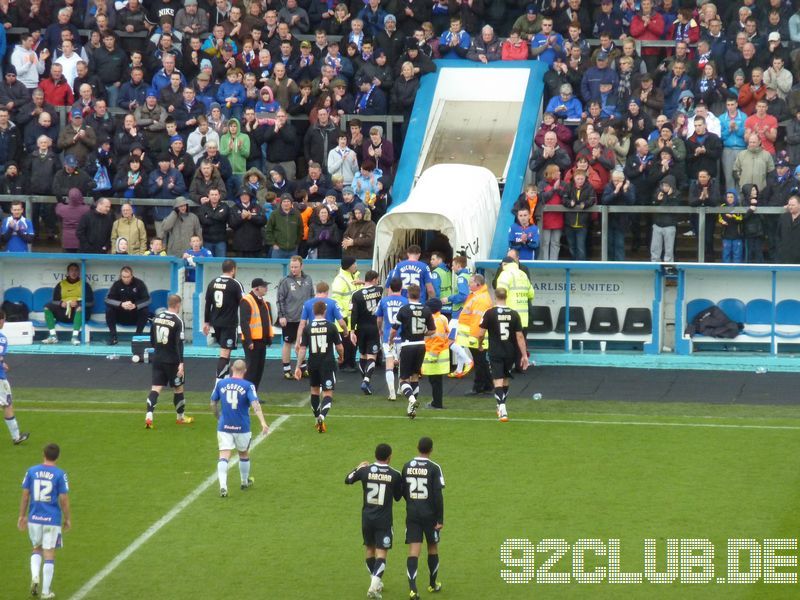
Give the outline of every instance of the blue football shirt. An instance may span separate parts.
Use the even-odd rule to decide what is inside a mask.
[[[385,288],[389,289],[392,278],[399,278],[402,282],[402,295],[407,298],[407,287],[413,284],[419,286],[421,291],[420,302],[424,304],[427,298],[426,286],[433,281],[429,266],[425,263],[420,261],[404,260],[397,264],[388,276]]]
[[[28,514],[28,519],[30,523],[55,526],[61,526],[62,514],[58,496],[69,493],[69,487],[66,473],[58,467],[41,464],[28,469],[23,480],[22,487],[28,490],[31,497]]]
[[[314,320],[313,307],[316,302],[323,301],[326,305],[325,321],[326,320],[334,324],[344,318],[339,307],[335,300],[328,298],[317,298],[315,297],[308,300],[304,303],[301,318],[309,323]]]
[[[0,331],[0,379],[6,379],[5,368],[5,357],[7,353],[8,345],[8,341],[6,336]]]
[[[211,397],[212,402],[222,402],[217,431],[232,433],[246,433],[251,431],[249,410],[251,403],[259,401],[254,385],[250,382],[239,378],[229,377],[219,381],[216,385]]]
[[[389,338],[390,330],[398,312],[404,305],[408,304],[408,300],[403,296],[385,296],[380,302],[376,311],[376,317],[383,317],[383,325],[382,340],[385,344],[390,342]],[[399,340],[399,336],[396,336],[395,342]]]

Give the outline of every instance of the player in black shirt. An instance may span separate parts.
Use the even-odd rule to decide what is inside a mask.
[[[371,575],[371,582],[368,592],[368,598],[380,599],[383,586],[382,579],[386,566],[387,551],[392,547],[393,533],[392,527],[393,523],[392,508],[393,501],[399,501],[403,494],[403,482],[401,474],[390,466],[392,450],[388,444],[379,444],[375,451],[375,463],[363,462],[346,477],[345,484],[351,485],[360,480],[363,490],[362,527],[363,542],[366,548],[366,563]]]
[[[419,402],[417,398],[419,391],[419,377],[425,354],[425,337],[435,333],[435,323],[430,309],[420,303],[420,287],[413,284],[407,287],[409,304],[402,307],[398,311],[389,336],[390,344],[398,332],[402,341],[399,357],[400,361],[399,372],[399,377],[401,384],[401,390],[408,400],[407,414],[411,419],[415,418]]]
[[[333,391],[335,386],[337,361],[333,352],[335,347],[338,357],[338,363],[342,364],[344,353],[341,337],[334,324],[326,320],[327,305],[321,300],[314,303],[313,308],[314,318],[309,325],[303,329],[297,356],[297,365],[295,371],[295,379],[299,381],[302,377],[304,360],[308,351],[307,368],[309,372],[311,405],[316,421],[315,428],[320,434],[327,431],[325,420],[333,402]],[[320,406],[320,389],[322,389],[323,400]]]
[[[184,384],[184,331],[183,322],[180,316],[182,299],[179,295],[171,294],[167,301],[167,309],[157,314],[152,322],[150,337],[151,346],[154,350],[152,354],[152,387],[147,399],[145,424],[147,429],[153,429],[153,416],[159,395],[164,386],[171,386],[174,390],[173,400],[177,415],[177,424],[189,424],[195,421],[193,417],[185,415]]]
[[[418,563],[423,537],[427,540],[428,562],[430,574],[428,592],[433,593],[441,590],[441,585],[437,580],[439,563],[438,544],[441,530],[444,524],[444,507],[442,490],[445,486],[444,477],[440,466],[429,458],[434,444],[430,437],[422,437],[418,443],[418,456],[405,464],[402,473],[407,510],[406,523],[406,542],[409,546],[409,555],[407,561],[407,572],[411,592],[409,600],[417,600],[421,597],[417,593],[416,577],[418,569]]]
[[[500,421],[507,422],[508,418],[506,403],[511,373],[515,366],[517,356],[521,356],[520,367],[523,372],[528,366],[527,350],[519,315],[516,311],[506,306],[507,291],[503,288],[498,288],[495,292],[496,305],[485,312],[480,326],[478,339],[480,344],[488,331],[488,352],[494,388],[494,393],[497,404],[497,416]]]
[[[363,379],[361,386],[362,392],[367,395],[372,395],[370,384],[371,376],[375,368],[375,364],[380,345],[380,337],[377,322],[376,311],[383,294],[383,288],[378,285],[379,275],[375,270],[369,270],[365,275],[365,286],[352,294],[350,309],[351,330],[350,337],[353,345],[357,347],[360,355],[359,366]]]
[[[220,351],[216,371],[217,380],[227,377],[229,372],[229,363],[231,351],[236,348],[237,332],[239,324],[239,307],[244,291],[240,283],[235,279],[237,266],[234,260],[226,259],[222,264],[222,275],[212,280],[206,290],[203,330],[203,334],[207,336],[212,326],[214,330],[213,336],[220,346]]]

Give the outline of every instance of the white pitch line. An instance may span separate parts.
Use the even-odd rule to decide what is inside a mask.
[[[218,480],[216,472],[206,479],[149,528],[113,559],[74,594],[70,600],[82,600],[101,582],[151,538],[176,517]],[[267,436],[258,436],[250,448],[251,452],[266,439],[286,421],[291,415],[283,415],[274,420]],[[229,468],[238,463],[238,457],[229,463]]]
[[[630,421],[606,420],[523,418],[511,418],[512,423],[516,422],[546,424],[573,424],[592,425],[672,427],[768,430],[800,431],[800,426],[784,425],[760,425],[713,423]],[[27,412],[62,413],[138,414],[139,410],[65,409],[29,408]],[[385,419],[408,420],[407,416],[402,415],[334,414],[335,419]],[[435,421],[461,421],[494,422],[495,417],[463,417],[432,416],[421,419]],[[281,415],[277,418],[292,416],[301,416],[300,415]],[[697,418],[727,418],[725,417],[693,417]]]

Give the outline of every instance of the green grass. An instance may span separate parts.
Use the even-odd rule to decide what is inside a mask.
[[[435,456],[447,478],[441,571],[445,599],[600,598],[795,598],[798,585],[540,585],[507,585],[501,578],[500,547],[507,538],[525,538],[537,543],[544,538],[622,540],[622,571],[643,571],[643,539],[659,539],[659,570],[664,570],[665,538],[707,538],[716,545],[716,575],[725,574],[725,545],[727,538],[797,538],[800,530],[800,407],[766,407],[510,400],[511,423],[496,423],[492,400],[447,399],[448,412],[422,412],[414,423],[402,417],[404,405],[353,396],[336,399],[327,436],[315,433],[308,408],[292,406],[300,395],[269,396],[268,421],[280,414],[292,415],[252,453],[256,488],[219,499],[215,483],[101,582],[86,598],[225,599],[230,597],[364,599],[368,582],[360,540],[360,488],[342,485],[345,474],[383,440],[393,445],[395,467],[414,455],[416,439],[429,434],[435,441]],[[143,393],[14,388],[20,425],[34,434],[22,448],[0,442],[0,553],[3,569],[0,599],[26,597],[28,581],[28,537],[14,528],[23,470],[39,461],[42,444],[52,440],[62,445],[61,465],[70,475],[74,525],[57,557],[55,591],[65,600],[216,470],[214,423],[202,394],[189,394],[188,401],[197,422],[191,427],[174,426],[169,395],[163,397],[154,432],[143,430]],[[407,598],[403,536],[404,505],[395,506],[395,549],[390,551],[384,599]],[[428,573],[424,557],[419,566],[423,595]],[[587,565],[606,565],[608,559],[587,554]],[[571,552],[552,571],[569,572]],[[538,568],[547,554],[535,554]],[[233,470],[228,479],[235,484],[239,473]]]

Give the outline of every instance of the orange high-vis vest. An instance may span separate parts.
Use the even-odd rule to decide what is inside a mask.
[[[243,296],[243,300],[247,302],[250,306],[251,312],[250,320],[248,324],[251,340],[265,340],[264,329],[258,304],[255,298],[252,294],[249,293]],[[272,324],[268,317],[268,323],[265,325],[268,333],[266,337],[273,337]],[[269,311],[267,308],[267,313],[269,316]],[[243,334],[241,339],[244,339]]]
[[[450,372],[450,359],[449,320],[439,312],[434,315],[435,328],[435,333],[425,339],[425,346],[426,350],[421,371],[422,375],[445,375]]]
[[[488,347],[488,341],[485,337],[483,343],[479,348],[478,337],[481,322],[484,314],[493,304],[486,285],[484,284],[475,291],[470,293],[465,302],[459,317],[458,322],[456,343],[462,346],[477,349],[485,349]]]

